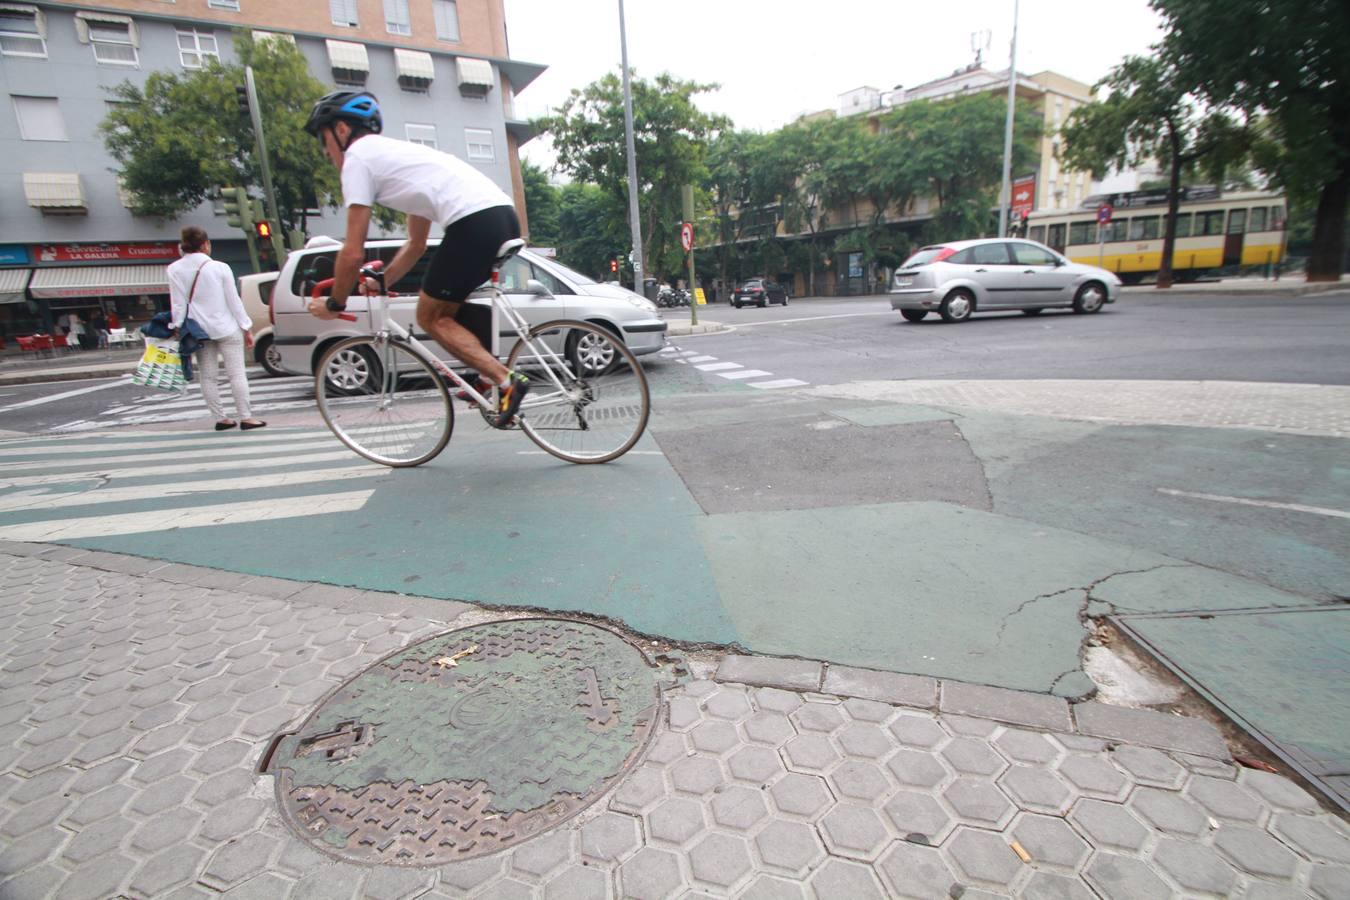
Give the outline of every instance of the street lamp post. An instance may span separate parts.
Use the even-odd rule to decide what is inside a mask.
[[[1008,215],[1010,202],[1011,160],[1015,105],[1017,31],[1019,14],[1019,0],[1014,0],[1014,16],[1009,70],[1002,180],[1000,198],[999,237],[1007,236]]]
[[[634,272],[634,291],[644,293],[643,281],[644,265],[641,229],[639,214],[637,173],[630,78],[626,40],[626,30],[623,0],[618,0],[620,22],[622,79],[624,103],[630,224],[633,248],[632,257]]]

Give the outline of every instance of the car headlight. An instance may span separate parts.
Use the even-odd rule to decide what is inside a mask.
[[[646,299],[634,296],[624,297],[633,306],[645,312],[656,312],[657,308],[655,304]]]

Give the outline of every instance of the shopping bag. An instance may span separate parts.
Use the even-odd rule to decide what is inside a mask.
[[[148,343],[132,379],[131,383],[155,389],[182,394],[186,389],[186,380],[183,373],[182,361],[176,341],[157,344]]]

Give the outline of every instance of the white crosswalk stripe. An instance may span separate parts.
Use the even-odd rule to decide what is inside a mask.
[[[104,410],[94,419],[66,423],[52,428],[54,432],[84,432],[114,426],[180,422],[204,418],[209,415],[198,383],[191,383],[183,394],[175,396],[147,390],[144,395]],[[248,369],[250,401],[253,413],[264,418],[268,412],[312,408],[315,403],[312,376],[268,377],[260,368]],[[234,406],[227,382],[222,381],[220,385],[222,400],[229,410]]]
[[[764,370],[748,368],[739,363],[720,360],[715,356],[671,346],[661,349],[660,354],[666,358],[679,364],[689,365],[701,372],[706,372],[762,390],[770,390],[794,387],[807,386],[808,382],[792,378],[773,378],[773,373]]]

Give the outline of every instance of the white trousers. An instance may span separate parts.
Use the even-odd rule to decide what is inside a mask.
[[[245,369],[243,332],[239,330],[230,337],[208,340],[196,354],[199,368],[198,376],[203,397],[209,409],[218,421],[227,419],[221,400],[218,382],[218,362],[223,359],[239,419],[251,418],[250,399]]]

